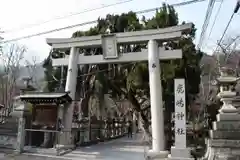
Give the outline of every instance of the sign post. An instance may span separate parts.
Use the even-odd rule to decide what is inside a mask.
[[[187,147],[186,138],[186,98],[185,83],[185,79],[175,79],[174,82],[175,102],[175,146],[171,148],[171,159],[174,160],[176,159],[181,160],[192,160],[191,156],[190,151]]]
[[[186,111],[185,92],[185,80],[183,79],[175,79],[175,116],[175,147],[182,148],[186,148],[186,119],[185,115]]]

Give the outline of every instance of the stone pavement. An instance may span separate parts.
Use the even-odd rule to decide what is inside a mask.
[[[66,160],[128,160],[126,159],[132,160],[130,159],[144,160],[145,158],[146,151],[148,150],[146,146],[144,146],[142,135],[138,134],[132,137],[132,139],[130,138],[125,137],[115,140],[107,142],[99,143],[99,144],[87,147],[78,148],[72,152],[62,156],[45,155],[35,154],[26,154],[18,156],[14,156],[4,157],[4,160],[57,160],[61,160],[59,159]],[[0,159],[1,160],[1,156]]]

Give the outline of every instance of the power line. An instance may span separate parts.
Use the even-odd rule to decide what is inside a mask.
[[[110,4],[95,8],[89,9],[83,10],[85,11],[77,12],[63,16],[56,17],[52,19],[38,23],[31,24],[24,26],[13,29],[8,30],[4,31],[4,33],[8,33],[15,32],[20,30],[24,30],[28,28],[30,28],[41,25],[54,21],[67,18],[78,15],[85,13],[94,11],[110,7],[126,3],[133,1],[134,0],[124,0],[126,1],[121,1],[116,3]]]
[[[30,28],[41,25],[57,20],[63,19],[74,16],[85,13],[94,11],[106,8],[117,5],[127,3],[132,1],[134,0],[127,0],[125,1],[118,2],[116,3],[110,4],[95,8],[87,9],[81,12],[72,13],[64,16],[55,17],[55,18],[45,21],[37,23],[31,24],[24,26],[13,29],[3,31],[5,32],[3,33],[8,33],[15,32],[20,30],[24,30]],[[185,5],[198,2],[207,1],[205,0],[190,0],[192,1],[183,2],[176,4],[172,5],[177,7],[178,6]]]
[[[209,39],[211,35],[216,22],[218,16],[222,7],[223,1],[224,0],[222,0],[217,11],[216,15],[215,15],[213,23],[209,33],[208,38]]]
[[[205,0],[189,0],[189,1],[177,3],[176,4],[172,4],[169,6],[178,7],[191,4],[199,2],[207,1]],[[135,12],[136,14],[140,14],[150,12],[155,11],[162,8],[163,7],[155,7],[157,8],[153,8],[139,11]]]
[[[237,41],[240,37],[240,36],[237,36],[236,38],[232,40],[232,42],[227,45],[224,50],[226,51],[229,47]],[[234,48],[227,56],[225,60],[225,62],[226,62],[234,51]]]
[[[203,43],[205,36],[206,31],[209,24],[210,19],[214,5],[216,1],[217,0],[209,0],[209,3],[205,17],[204,24],[203,22],[202,30],[199,41],[197,48],[198,48],[200,49]]]
[[[227,26],[226,26],[224,31],[218,43],[217,44],[216,48],[215,49],[214,51],[213,49],[213,53],[215,53],[220,45],[221,45],[221,43],[225,35],[227,30],[228,30],[229,27],[231,22],[232,22],[234,16],[238,11],[240,7],[240,0],[238,0],[235,7],[233,12],[227,24]]]
[[[205,39],[206,35],[207,28],[208,28],[212,13],[214,6],[216,2],[216,0],[210,0],[209,3],[208,9],[206,14],[204,23],[202,27],[202,30],[198,46],[198,48],[201,48]]]
[[[179,6],[186,5],[195,3],[200,2],[207,1],[205,0],[189,0],[191,1],[182,2],[175,4],[171,5],[176,7]]]
[[[211,9],[212,0],[210,0],[208,6],[205,16],[204,22],[202,26],[202,30],[200,36],[198,46],[197,48],[200,48],[201,46],[201,44],[203,40],[204,35],[206,28],[207,22],[209,18],[209,14]]]
[[[240,38],[240,36],[238,36],[234,38],[231,43],[228,44],[226,48],[227,49]]]
[[[93,20],[95,21],[90,21],[78,24],[73,25],[60,28],[52,30],[47,31],[34,34],[21,37],[13,39],[0,42],[1,43],[7,43],[20,40],[34,37],[43,35],[59,31],[73,28],[82,26],[87,25],[93,24],[98,22],[98,20]]]
[[[51,30],[38,33],[33,34],[12,39],[3,41],[1,42],[0,43],[7,43],[20,40],[34,37],[43,35],[51,33],[60,31],[73,28],[82,26],[87,25],[93,24],[98,22],[98,20],[92,20],[94,21],[90,21],[78,24],[68,26],[64,27]],[[181,6],[195,3],[205,1],[207,0],[192,0],[188,2],[183,2],[170,5],[173,6],[177,6],[177,7],[181,5]],[[134,13],[139,14],[146,13],[150,12],[158,10],[156,9],[160,9],[163,7],[157,7],[159,8],[154,8],[138,11]]]
[[[217,47],[215,49],[213,53],[216,52],[224,37],[226,33],[226,32],[228,29],[233,18],[235,13],[233,13],[230,18],[226,27],[225,28],[225,29],[220,39],[217,43]]]

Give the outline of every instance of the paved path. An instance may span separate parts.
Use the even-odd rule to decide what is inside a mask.
[[[148,148],[144,146],[142,140],[141,135],[137,135],[130,139],[126,137],[111,141],[87,147],[77,149],[72,152],[60,157],[56,156],[48,155],[31,154],[23,155],[15,157],[8,157],[10,158],[4,157],[4,160],[57,160],[61,160],[59,159],[66,160],[136,160],[144,160],[145,154]],[[38,159],[35,158],[37,157]]]
[[[0,160],[59,160],[59,158],[56,158],[44,157],[28,155],[20,155],[18,156],[14,155],[16,156],[12,155],[8,155],[7,157],[1,158],[0,156]]]

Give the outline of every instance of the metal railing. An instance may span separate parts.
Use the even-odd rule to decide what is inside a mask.
[[[44,129],[25,129],[25,146],[39,147],[42,148],[55,148],[57,144],[61,144],[61,139],[66,139],[70,136],[71,145],[76,146],[81,145],[85,145],[91,143],[96,143],[100,141],[104,141],[112,139],[125,135],[127,131],[126,126],[112,127],[97,127],[93,128],[93,127],[86,126],[86,127],[72,129],[72,131],[61,130],[61,131],[56,130]]]

